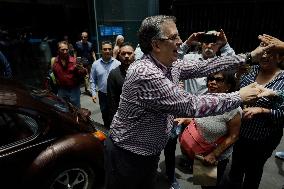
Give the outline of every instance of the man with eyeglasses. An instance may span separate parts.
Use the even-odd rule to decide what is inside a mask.
[[[138,33],[139,43],[144,56],[130,65],[123,86],[118,109],[111,124],[109,135],[105,142],[105,159],[106,181],[106,189],[118,188],[131,189],[135,188],[140,189],[151,189],[155,187],[155,181],[157,168],[161,151],[163,150],[168,141],[173,124],[174,117],[202,117],[210,115],[222,114],[239,106],[242,102],[257,98],[259,96],[273,94],[264,88],[255,85],[251,85],[238,91],[233,93],[198,96],[192,95],[179,88],[179,80],[205,76],[218,70],[231,69],[236,68],[240,65],[246,64],[246,60],[257,60],[261,54],[272,46],[259,48],[246,55],[236,55],[223,57],[206,61],[188,61],[178,60],[178,52],[179,48],[182,43],[177,30],[174,17],[161,15],[148,17],[143,20]]]
[[[75,53],[74,51],[75,57],[77,57],[82,62],[84,67],[88,70],[88,74],[86,75],[84,83],[85,91],[86,94],[91,96],[91,92],[89,90],[89,76],[91,68],[93,62],[96,61],[96,57],[94,47],[92,43],[88,41],[88,33],[86,32],[82,32],[81,35],[81,40],[76,42],[75,47]]]

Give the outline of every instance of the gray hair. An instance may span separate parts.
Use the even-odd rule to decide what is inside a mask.
[[[156,15],[158,16],[153,16],[145,18],[142,22],[142,23],[138,32],[138,37],[139,43],[141,50],[144,54],[150,54],[148,53],[152,51],[152,40],[159,39],[163,37],[164,37],[162,32],[161,30],[161,26],[164,22],[169,21],[176,22],[176,18],[174,16]]]

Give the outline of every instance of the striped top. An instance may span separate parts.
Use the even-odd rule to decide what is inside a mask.
[[[150,55],[144,55],[142,59],[138,60],[131,64],[127,72],[120,99],[119,107],[112,122],[110,132],[110,137],[117,146],[130,151],[136,154],[143,155],[157,155],[163,150],[169,138],[173,123],[174,116],[181,117],[200,117],[208,115],[212,115],[221,114],[227,111],[237,108],[241,103],[239,92],[213,94],[201,96],[192,95],[179,88],[178,84],[180,79],[187,79],[202,76],[216,72],[222,69],[236,68],[240,64],[244,64],[245,60],[243,56],[239,55],[229,56],[202,61],[188,61],[178,60],[169,68],[165,67]]]
[[[252,107],[261,107],[266,108],[271,110],[269,114],[261,114],[254,116],[254,118],[246,120],[242,120],[242,123],[240,131],[240,137],[249,139],[260,142],[269,140],[270,137],[278,136],[283,133],[284,109],[284,103],[282,103],[275,108],[275,101],[270,99],[266,97],[262,97],[253,104],[249,105]],[[283,71],[271,81],[264,86],[264,87],[278,91],[284,91],[284,73]],[[253,66],[249,74],[241,76],[241,87],[247,86],[255,81],[260,69],[259,65]]]

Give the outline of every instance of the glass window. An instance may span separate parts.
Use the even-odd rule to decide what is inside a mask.
[[[37,133],[38,128],[38,124],[37,123],[34,119],[29,116],[20,113],[12,112],[2,112],[1,110],[0,115],[0,146],[6,145],[12,143],[22,140],[23,140]]]

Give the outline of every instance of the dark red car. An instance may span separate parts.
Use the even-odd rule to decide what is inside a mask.
[[[89,112],[85,109],[78,109],[61,99],[43,90],[28,89],[14,82],[0,79],[0,172],[1,188],[36,188],[41,189],[50,188],[54,189],[61,188],[85,189],[96,188],[102,186],[104,178],[103,159],[103,142],[105,135],[95,128],[95,123],[89,118]]]

